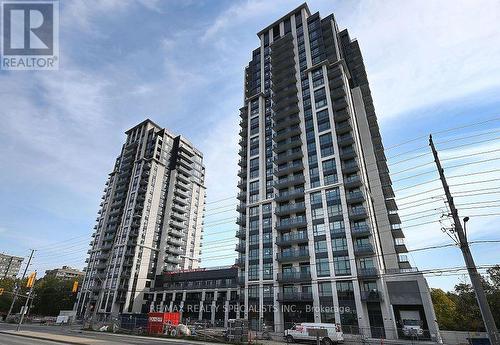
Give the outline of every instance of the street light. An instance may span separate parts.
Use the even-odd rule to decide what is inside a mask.
[[[467,216],[463,218],[464,226],[464,234],[466,242],[468,242],[467,235],[466,224],[469,220],[470,218]]]

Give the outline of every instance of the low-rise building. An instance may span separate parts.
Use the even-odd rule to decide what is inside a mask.
[[[19,271],[24,258],[3,253],[0,253],[0,279],[9,278],[16,278]]]
[[[45,275],[48,277],[50,276],[62,279],[74,279],[83,278],[85,274],[84,272],[74,268],[72,268],[68,266],[62,266],[62,268],[58,268],[50,270],[45,271]]]
[[[239,317],[237,312],[240,307],[237,279],[237,267],[225,267],[202,268],[169,272],[156,276],[153,292],[147,295],[150,311],[167,312],[181,312],[181,317],[186,323],[199,322],[206,322],[212,325],[227,327],[227,320]]]

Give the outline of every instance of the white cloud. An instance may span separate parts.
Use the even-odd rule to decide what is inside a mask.
[[[343,6],[336,16],[340,26],[348,28],[352,36],[358,38],[364,58],[377,112],[382,119],[387,119],[402,113],[500,86],[500,33],[497,26],[500,18],[500,2],[491,0],[478,2],[465,1],[386,1],[367,1],[359,2],[356,8]]]

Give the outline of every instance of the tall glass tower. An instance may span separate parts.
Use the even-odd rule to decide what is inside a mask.
[[[252,58],[245,70],[244,106],[240,110],[241,123],[238,221],[237,244],[240,287],[246,292],[241,298],[245,308],[243,317],[248,318],[252,327],[258,328],[260,323],[273,324],[278,332],[295,322],[333,322],[341,324],[345,333],[365,333],[374,337],[396,338],[404,320],[413,320],[419,323],[429,337],[438,336],[438,330],[426,281],[408,261],[407,252],[366,73],[358,42],[350,39],[347,29],[340,32],[333,14],[321,19],[319,13],[311,14],[307,5],[303,4],[259,32],[260,46],[252,52]]]
[[[86,273],[75,309],[80,317],[94,316],[102,319],[122,313],[134,313],[149,312],[153,294],[148,293],[154,286],[154,278],[166,271],[197,268],[199,264],[202,238],[205,203],[205,172],[202,153],[182,136],[172,134],[149,119],[126,131],[127,138],[106,183],[88,252]]]

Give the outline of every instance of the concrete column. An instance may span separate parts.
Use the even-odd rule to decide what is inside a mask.
[[[229,300],[226,300],[224,303],[224,328],[227,328],[228,324],[229,314]]]
[[[354,292],[356,309],[357,314],[358,318],[358,324],[359,328],[365,331],[369,328],[369,323],[368,314],[361,300],[361,297],[359,284],[357,280],[353,280],[352,283]]]
[[[312,293],[313,297],[313,302],[314,318],[314,322],[319,323],[321,322],[320,305],[319,297],[318,282],[314,280],[311,284]]]
[[[201,300],[199,306],[200,306],[198,316],[198,320],[202,320],[203,318],[204,301],[205,301],[206,292],[207,291],[203,290]]]

